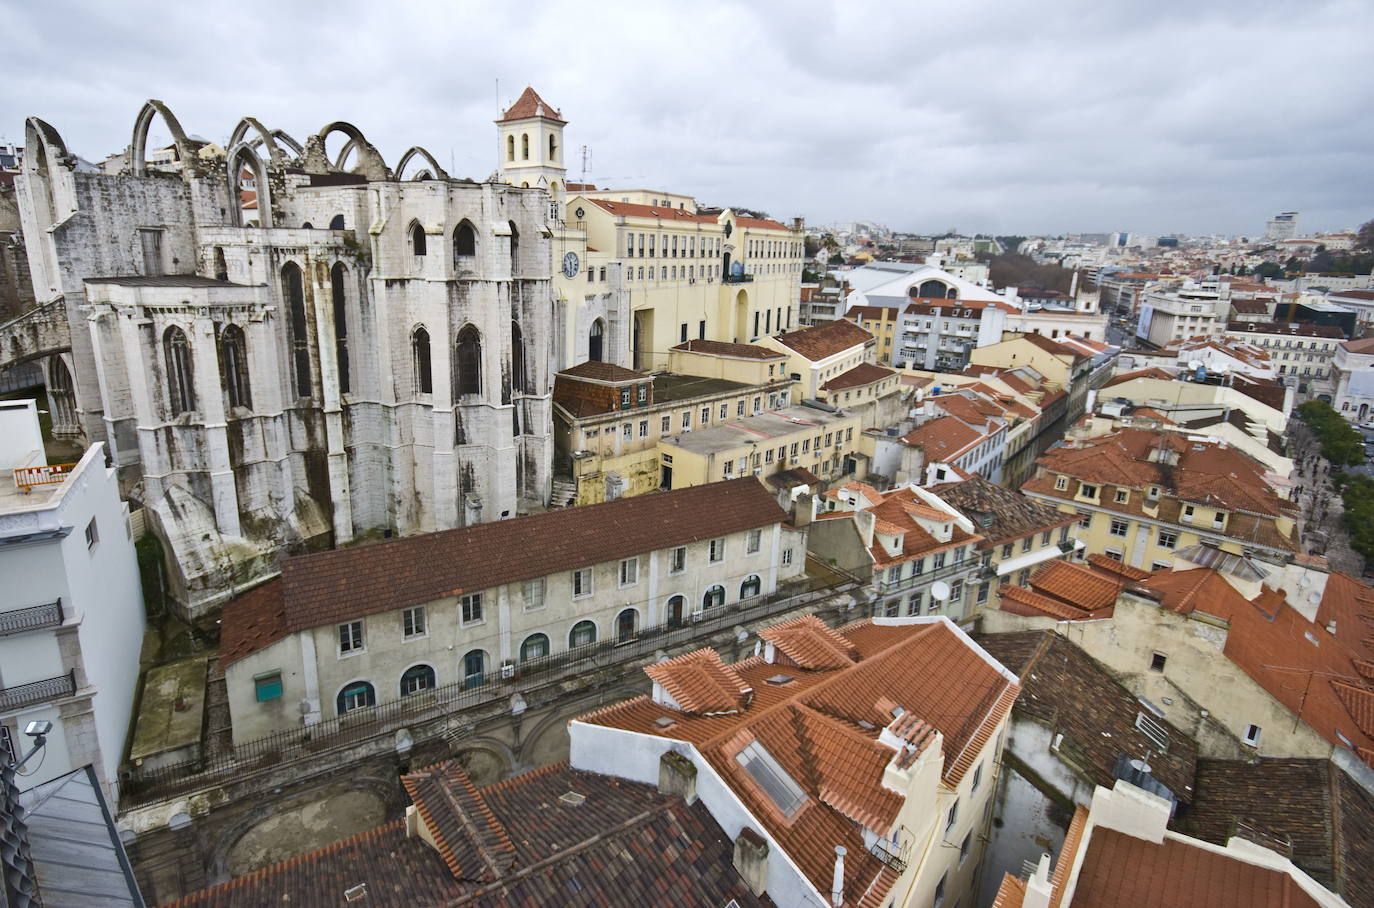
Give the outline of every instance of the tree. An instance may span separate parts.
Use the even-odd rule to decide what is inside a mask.
[[[1361,225],[1357,234],[1356,247],[1365,250],[1374,251],[1374,220],[1370,220]]]
[[[1311,429],[1321,446],[1323,456],[1334,466],[1357,465],[1364,462],[1364,438],[1328,403],[1321,400],[1311,400],[1300,405],[1296,410],[1297,414]]]
[[[1266,262],[1257,266],[1253,272],[1254,276],[1264,279],[1268,279],[1279,278],[1283,276],[1284,272],[1283,268],[1275,262]]]
[[[830,257],[829,264],[834,265],[843,265],[845,261],[844,258],[841,254],[836,253]]]

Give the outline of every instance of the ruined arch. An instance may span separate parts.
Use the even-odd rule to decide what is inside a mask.
[[[300,142],[287,133],[279,129],[275,129],[271,131],[272,137],[281,145],[291,150],[296,157],[301,157],[304,153],[304,149]]]
[[[59,291],[56,253],[52,238],[48,231],[57,221],[59,211],[65,212],[75,208],[75,188],[73,170],[75,161],[57,130],[41,119],[33,117],[26,120],[24,170],[28,179],[36,229],[28,240],[31,263],[41,264],[41,277],[35,268],[34,289],[42,300]]]
[[[180,160],[185,163],[192,159],[198,146],[187,137],[175,115],[160,100],[150,99],[144,104],[135,121],[129,153],[129,165],[131,173],[136,176],[143,176],[147,175],[146,162],[146,146],[148,133],[154,117],[160,115],[172,136]]]
[[[255,118],[245,117],[238,123],[230,137],[227,147],[234,148],[241,144],[246,144],[254,148],[260,144],[265,148],[269,160],[272,164],[279,165],[284,164],[286,160],[285,156],[276,142],[274,133],[270,131]],[[256,138],[248,138],[249,130],[258,133]]]
[[[304,169],[309,173],[333,173],[342,171],[350,153],[357,152],[357,165],[351,172],[357,173],[372,181],[387,181],[393,178],[381,155],[356,126],[344,121],[334,121],[307,139],[303,160]],[[334,161],[330,161],[326,149],[326,141],[335,131],[343,134],[348,138]]]
[[[264,228],[273,227],[271,194],[266,166],[249,143],[241,142],[231,147],[226,157],[226,177],[231,209],[235,214],[235,226],[247,226],[250,219],[245,214],[242,179],[242,171],[246,168],[253,173],[255,201],[258,226]],[[239,205],[231,204],[237,198]]]
[[[399,160],[395,170],[395,176],[397,180],[405,180],[404,173],[406,168],[413,158],[420,157],[428,164],[428,168],[418,172],[413,179],[418,180],[427,178],[444,180],[448,179],[448,173],[441,168],[432,154],[422,147],[414,146],[407,150]],[[428,177],[423,176],[428,173]]]

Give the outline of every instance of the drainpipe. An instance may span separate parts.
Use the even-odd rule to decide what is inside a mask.
[[[843,903],[844,858],[847,852],[843,846],[835,846],[836,855],[832,885],[831,902],[835,908],[839,908]]]

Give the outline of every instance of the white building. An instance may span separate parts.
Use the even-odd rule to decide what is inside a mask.
[[[32,742],[22,734],[30,721],[45,720],[54,724],[41,761],[28,766],[20,784],[29,788],[90,764],[109,795],[114,791],[135,695],[144,625],[144,607],[127,506],[120,498],[114,469],[106,467],[104,445],[93,444],[76,464],[47,465],[33,400],[0,402],[0,512],[0,646],[0,748],[26,749]]]
[[[1333,406],[1346,418],[1358,423],[1365,423],[1374,407],[1374,337],[1342,342],[1337,348],[1332,364],[1334,391]]]
[[[942,298],[991,302],[1000,301],[1001,297],[986,287],[931,264],[916,264],[893,262],[874,262],[844,273],[843,277],[851,290],[845,300],[845,312],[856,306],[876,306],[903,307],[915,299]]]
[[[1282,241],[1291,239],[1297,236],[1298,222],[1298,212],[1283,212],[1270,219],[1266,222],[1265,237],[1268,240]]]
[[[1147,291],[1141,306],[1136,332],[1137,336],[1160,348],[1173,340],[1218,336],[1223,333],[1230,310],[1229,289],[1225,282],[1214,280],[1196,281],[1188,280],[1176,289],[1152,288]]]
[[[968,364],[970,351],[975,348],[999,342],[1014,309],[1002,300],[922,298],[911,302],[904,307],[898,324],[894,365],[921,370],[956,372]]]

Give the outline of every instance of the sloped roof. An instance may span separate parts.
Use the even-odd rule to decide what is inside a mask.
[[[619,383],[648,380],[650,375],[607,362],[589,360],[557,372],[556,375],[612,383]]]
[[[532,87],[528,85],[513,105],[504,111],[503,115],[498,122],[502,122],[540,117],[562,124],[567,122],[561,118],[561,112],[543,100]]]
[[[1076,563],[1056,559],[1047,562],[1031,577],[1031,585],[1036,590],[1090,612],[1113,605],[1122,587],[1122,582]]]
[[[515,858],[515,848],[504,828],[496,819],[467,776],[456,762],[448,762],[402,776],[401,781],[434,838],[437,849],[456,879],[485,883],[496,881],[509,870]]]
[[[905,444],[923,449],[927,461],[950,461],[960,456],[986,438],[985,434],[953,416],[946,415],[925,422],[900,438]]]
[[[889,369],[868,363],[862,363],[834,377],[821,386],[821,390],[830,391],[839,391],[868,385],[881,380],[895,374],[894,370]]]
[[[932,486],[930,491],[971,519],[986,539],[980,547],[987,547],[1071,524],[1079,518],[1073,514],[1067,514],[975,474],[965,480]]]
[[[853,644],[813,615],[807,615],[774,625],[759,632],[760,639],[772,644],[792,663],[798,667],[811,670],[840,669],[854,663],[857,653]]]
[[[784,359],[786,355],[770,348],[749,344],[741,344],[699,339],[693,339],[670,348],[673,350],[736,358],[761,360]]]
[[[853,322],[841,319],[822,323],[812,327],[776,335],[774,340],[793,350],[806,359],[815,362],[845,351],[874,339],[873,335]]]
[[[704,648],[645,667],[644,671],[655,683],[663,687],[684,712],[699,715],[708,715],[738,712],[746,706],[752,692],[750,688],[731,667],[725,665],[716,650]]]

